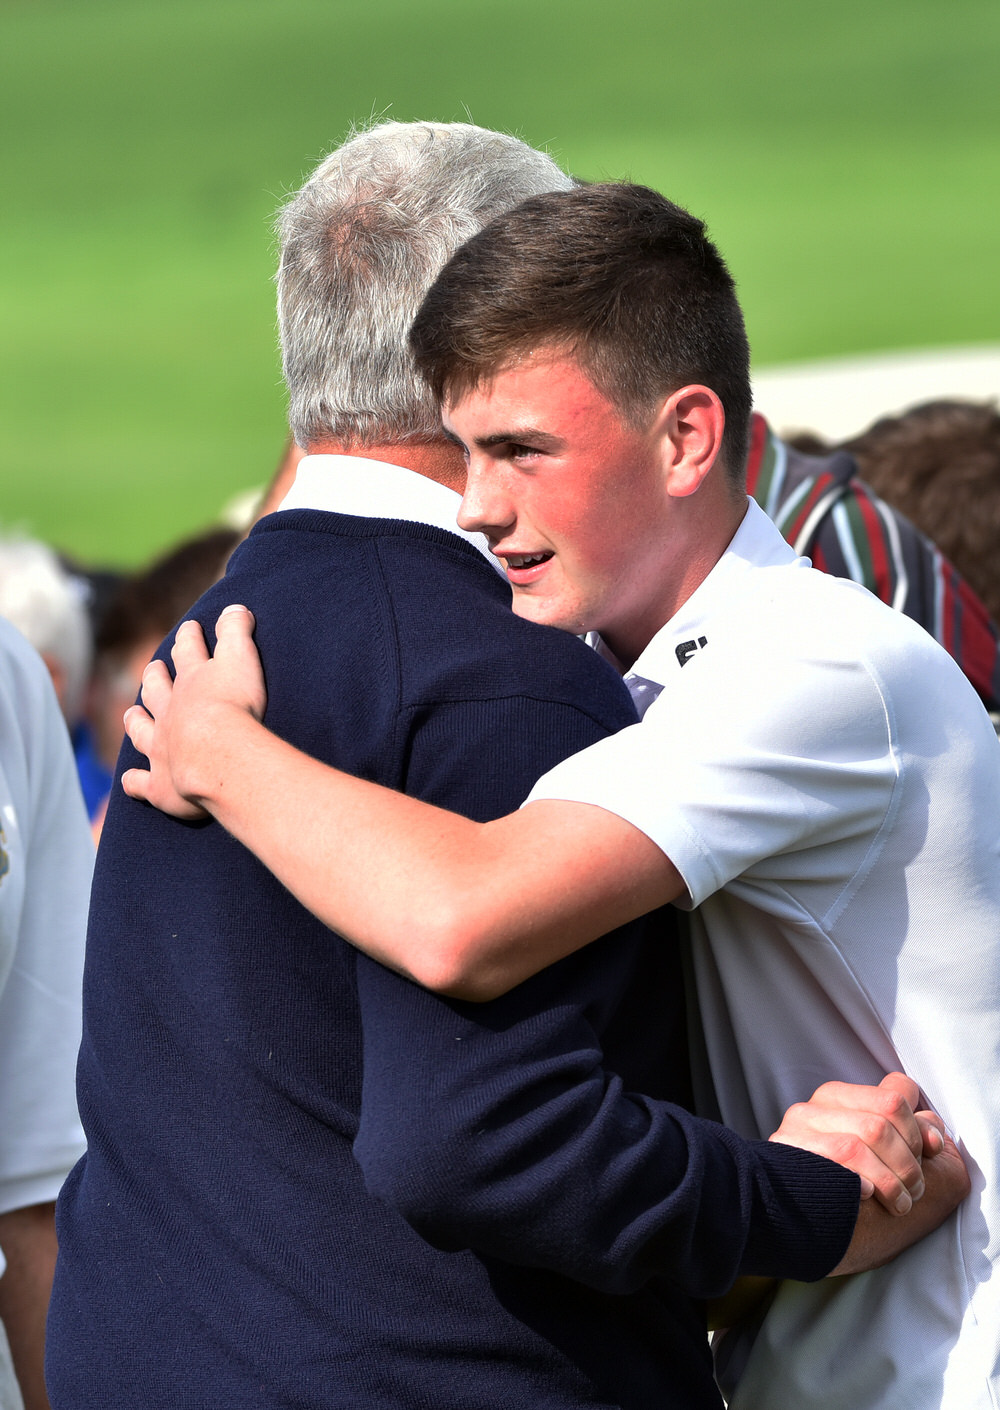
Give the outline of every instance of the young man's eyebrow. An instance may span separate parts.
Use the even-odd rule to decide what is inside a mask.
[[[518,444],[529,442],[533,445],[545,449],[552,449],[562,444],[561,438],[534,427],[522,427],[493,433],[489,435],[475,438],[476,446],[483,449],[506,443]]]

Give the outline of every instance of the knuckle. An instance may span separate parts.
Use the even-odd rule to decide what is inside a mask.
[[[906,1116],[910,1115],[909,1103],[904,1095],[896,1089],[880,1089],[879,1098],[879,1105],[888,1117]]]
[[[775,1134],[786,1137],[797,1134],[810,1127],[809,1114],[809,1109],[805,1103],[797,1103],[787,1109]]]
[[[829,1138],[828,1146],[830,1158],[841,1164],[854,1168],[857,1164],[860,1157],[867,1153],[867,1146],[855,1136],[847,1133],[837,1133]]]
[[[884,1118],[874,1113],[865,1113],[861,1115],[858,1134],[862,1142],[871,1148],[883,1145],[888,1139],[893,1128],[890,1122]]]

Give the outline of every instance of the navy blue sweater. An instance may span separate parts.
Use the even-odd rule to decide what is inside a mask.
[[[48,1373],[54,1410],[250,1410],[283,1407],[460,1410],[718,1406],[697,1299],[723,1290],[740,1271],[820,1277],[840,1258],[858,1208],[855,1177],[803,1152],[739,1139],[688,1114],[680,973],[666,915],[615,933],[488,1006],[443,1002],[363,958],[307,914],[251,855],[214,823],[180,823],[124,796],[116,785],[100,849],[89,930],[79,1094],[89,1149],[59,1200],[60,1256],[50,1321]],[[208,627],[230,601],[251,605],[268,680],[268,726],[314,756],[483,820],[512,810],[551,763],[635,718],[616,674],[571,637],[515,619],[504,583],[466,542],[432,527],[290,510],[261,523],[195,612]],[[118,771],[138,761],[127,744]]]

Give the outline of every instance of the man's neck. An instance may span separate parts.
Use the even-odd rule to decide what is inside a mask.
[[[464,493],[466,474],[464,457],[460,448],[448,439],[442,437],[431,441],[390,443],[371,445],[346,445],[333,440],[317,442],[309,445],[307,453],[311,455],[325,454],[358,456],[403,467],[432,480],[460,494]]]

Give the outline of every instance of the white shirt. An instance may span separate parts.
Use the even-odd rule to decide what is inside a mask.
[[[0,618],[0,1213],[51,1201],[85,1147],[75,1102],[75,1066],[80,1041],[83,956],[94,850],[65,725],[46,669],[38,656],[8,622]]]
[[[647,708],[642,721],[552,769],[530,795],[595,803],[625,818],[654,839],[682,874],[692,907],[692,952],[707,1052],[722,1120],[749,1137],[768,1137],[787,1107],[830,1078],[868,1083],[899,1067],[913,1077],[956,1135],[969,1161],[974,1193],[942,1228],[884,1270],[813,1285],[783,1284],[730,1402],[732,1410],[988,1410],[1000,1405],[1000,1197],[1000,749],[986,713],[957,666],[923,630],[855,585],[817,572],[792,552],[753,503],[728,550],[691,598],[651,642],[630,673]]]

